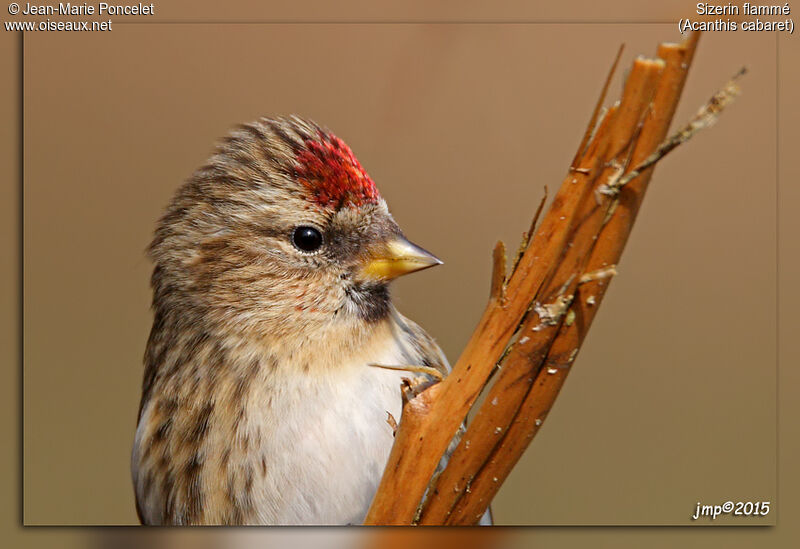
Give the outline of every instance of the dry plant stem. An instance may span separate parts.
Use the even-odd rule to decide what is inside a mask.
[[[575,174],[569,174],[562,185],[563,193],[573,193],[586,199],[592,180],[590,174],[597,171],[604,157],[607,142],[599,136],[604,136],[609,132],[616,113],[616,107],[604,114],[599,125],[598,121],[607,90],[622,52],[621,47],[606,80],[572,166],[578,169]],[[505,276],[501,276],[505,268],[499,264],[499,255],[503,247],[499,242],[494,255],[495,259],[492,282],[492,298],[500,299],[502,304],[505,299]],[[533,236],[537,222],[543,209],[545,199],[539,205],[529,231],[524,235],[521,247],[513,266],[513,272],[517,272],[519,261],[524,255],[530,244],[529,236]],[[435,504],[429,515],[434,518],[442,510],[449,510],[448,504],[452,504],[460,493],[454,490],[453,494],[447,493],[448,498],[428,499]],[[451,458],[459,461],[482,454],[464,452],[465,439],[462,437],[461,445]],[[500,384],[512,391],[519,390],[520,386],[514,379],[509,379],[509,375],[502,375]],[[505,395],[501,409],[506,409],[509,403],[518,402],[524,395],[523,391],[516,400],[513,395]],[[468,489],[468,480],[450,479],[443,484],[460,485],[462,490]],[[460,468],[455,467],[444,470],[445,475]],[[594,139],[588,144],[590,135],[595,135]],[[510,416],[513,412],[513,408],[505,413]],[[443,482],[439,481],[436,486],[442,486]],[[517,345],[524,345],[524,340]],[[570,189],[566,186],[577,186]],[[494,423],[491,419],[487,423]],[[545,186],[545,198],[547,193]]]
[[[438,481],[434,492],[427,500],[420,524],[442,524],[447,520],[455,503],[472,490],[473,479],[504,435],[529,391],[558,328],[557,324],[547,327],[536,314],[530,314],[520,327],[518,338],[502,362],[498,379],[489,391],[485,402],[473,420]],[[614,168],[605,167],[598,179],[598,170],[584,176],[583,169],[589,170],[601,160],[604,167],[611,160],[618,160],[627,155],[627,148],[648,105],[663,66],[662,62],[637,59],[626,84],[619,107],[608,112],[584,156],[579,159],[579,168],[565,184],[569,186],[582,185],[595,186],[597,180],[605,181],[614,173]],[[576,222],[577,230],[586,233],[585,242],[579,242],[574,235],[555,274],[540,291],[536,298],[540,303],[551,303],[559,299],[568,300],[575,290],[579,282],[575,274],[581,272],[586,256],[585,251],[592,245],[592,237],[600,228],[604,211],[598,216],[590,217],[591,212],[600,208],[590,193],[580,205]],[[531,246],[536,247],[538,242],[535,238]]]
[[[571,164],[571,168],[578,168],[581,159],[585,156],[588,146],[597,126],[597,122],[601,115],[605,98],[614,75],[620,59],[624,50],[624,43],[619,48],[615,59],[609,71],[605,82],[581,142]],[[532,230],[529,234],[533,234]]]
[[[537,232],[532,245],[528,245],[505,285],[499,283],[504,278],[499,259],[504,253],[497,247],[491,297],[477,327],[451,374],[442,382],[427,389],[405,403],[401,424],[383,478],[366,519],[366,524],[412,524],[423,496],[440,458],[501,357],[524,318],[527,327],[536,319],[534,314],[526,315],[536,296],[552,298],[554,290],[583,294],[586,287],[604,285],[606,281],[592,281],[577,289],[580,272],[572,272],[559,262],[572,256],[567,249],[568,239],[575,239],[577,225],[582,227],[587,206],[599,180],[610,177],[608,169],[598,178],[600,160],[625,154],[625,159],[630,160],[628,145],[632,135],[638,134],[639,109],[628,127],[633,133],[612,134],[620,125],[609,126],[611,120],[621,120],[619,111],[606,114],[598,131],[587,130],[592,137],[579,169],[574,167],[565,179]],[[475,522],[519,457],[538,426],[527,428],[532,418],[540,419],[548,410],[561,385],[548,384],[540,391],[539,380],[549,368],[540,372],[532,390],[519,392],[525,399],[516,414],[508,430],[492,433],[501,441],[499,446],[486,445],[492,452],[473,479],[471,490],[464,490],[448,520],[460,524]],[[664,75],[656,93],[653,112],[645,119],[632,155],[635,159],[642,143],[649,143],[657,133],[657,121],[665,122],[663,131],[647,150],[648,155],[663,137],[674,109],[696,41],[696,35],[687,47],[672,46],[681,52],[678,65],[671,61],[668,70],[674,73],[677,66],[680,78]],[[559,365],[558,372],[573,359],[592,316],[583,315],[578,322],[571,321],[546,328],[541,336],[545,341],[557,330],[558,335],[547,353],[547,362]],[[603,228],[586,267],[582,261],[572,262],[586,272],[617,262],[606,258],[617,243],[620,252],[628,233],[620,239],[616,213]],[[634,216],[641,197],[628,204],[623,197],[643,185],[638,178],[622,189],[618,197],[623,213],[633,205]],[[505,356],[504,365],[521,355],[511,352]],[[564,381],[561,375],[548,374],[551,379]],[[646,92],[639,102],[649,101],[650,95]],[[614,240],[611,244],[601,244],[601,238]],[[544,414],[530,414],[540,407]],[[555,296],[568,303],[565,295]],[[452,460],[445,472],[455,466]],[[574,321],[576,305],[571,314]]]
[[[501,369],[487,397],[492,407],[483,406],[470,425],[450,459],[448,466],[442,473],[426,502],[418,524],[443,524],[457,500],[470,490],[470,483],[475,473],[484,462],[488,454],[500,440],[518,407],[526,395],[543,355],[536,356],[535,348],[538,337],[534,341],[533,336],[547,337],[552,331],[549,327],[535,334],[531,332],[531,320],[539,320],[535,314],[529,314],[526,319],[516,341],[509,354],[517,356],[526,363],[523,367],[511,370]],[[606,140],[602,138],[593,142],[586,156],[591,160],[598,160],[605,151],[598,151],[597,146]],[[616,110],[606,114],[597,134],[605,137]],[[475,433],[481,433],[488,436],[475,436]],[[581,179],[589,179],[583,175],[578,175]],[[584,180],[585,187],[590,185]]]
[[[587,179],[586,174],[575,173],[567,176],[537,231],[535,247],[529,247],[523,254],[506,284],[506,295],[519,296],[509,303],[493,293],[479,323],[452,371],[442,382],[427,389],[404,406],[402,420],[381,482],[364,524],[407,525],[413,522],[425,491],[440,459],[489,377],[542,284],[552,273],[564,249],[578,205],[591,193],[592,186],[585,181],[580,191],[570,184],[574,178]]]
[[[508,431],[492,453],[484,466],[472,480],[470,492],[459,500],[447,520],[446,524],[475,524],[545,419],[562,386],[605,293],[609,279],[589,281],[577,288],[571,309],[571,322],[562,323],[533,384]],[[588,260],[584,260],[583,272],[592,272],[617,263],[629,235],[652,171],[652,167],[621,189],[613,216],[603,225],[606,216],[602,208],[595,208],[585,223],[577,229],[570,252],[583,247],[584,251],[590,250]],[[648,110],[632,152],[629,165],[636,166],[651,153],[665,137],[677,104],[697,42],[696,34],[684,45],[662,45],[657,54],[667,62],[653,99],[652,108]],[[593,247],[584,245],[588,236],[592,240],[595,233],[598,237]],[[568,274],[569,269],[560,269],[553,281]],[[597,235],[598,222],[602,228]],[[565,263],[569,262],[569,251]]]
[[[506,258],[505,246],[502,241],[498,241],[495,246],[493,253],[493,263],[491,284],[490,297],[502,303],[505,301]]]
[[[548,187],[545,185],[543,189],[543,195],[532,220],[529,230],[523,233],[519,248],[517,251],[513,262],[511,271],[513,272],[516,268],[523,254],[527,248],[531,237],[534,233],[540,216],[542,212],[548,196]],[[505,290],[505,283],[506,279],[504,273],[503,288],[503,293]],[[504,243],[498,241],[498,245],[502,245],[505,249]],[[505,265],[503,265],[503,270],[505,274]],[[495,270],[493,267],[493,277],[495,274]]]
[[[557,194],[537,233],[536,253],[532,253],[530,248],[524,253],[506,286],[507,295],[529,296],[506,303],[495,296],[491,297],[474,333],[452,371],[442,382],[424,391],[405,405],[401,423],[382,479],[365,521],[366,524],[412,524],[424,493],[440,459],[487,380],[529,306],[530,301],[553,269],[565,245],[577,206],[592,188],[586,184],[584,192],[578,193],[565,186]]]
[[[701,108],[688,124],[660,144],[658,148],[633,169],[617,180],[614,186],[607,189],[608,194],[614,194],[622,187],[630,181],[640,176],[642,171],[652,166],[662,159],[673,150],[693,137],[697,132],[714,124],[725,107],[731,103],[740,92],[736,81],[747,72],[743,67],[726,85],[721,91],[714,95],[708,103]]]

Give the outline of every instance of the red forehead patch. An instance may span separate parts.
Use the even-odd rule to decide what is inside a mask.
[[[367,203],[377,202],[380,196],[374,183],[355,157],[350,148],[340,139],[333,134],[318,132],[318,139],[305,139],[305,148],[296,154],[296,158],[299,164],[297,175],[299,181],[312,192],[314,201],[324,207],[338,208],[346,204],[361,206]]]

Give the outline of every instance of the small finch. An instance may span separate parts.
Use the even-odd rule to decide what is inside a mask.
[[[212,156],[177,192],[158,225],[148,252],[155,265],[152,277],[154,322],[146,350],[141,405],[132,456],[132,472],[139,518],[145,524],[361,524],[378,485],[393,442],[393,421],[401,419],[401,382],[410,370],[430,380],[447,372],[446,358],[433,340],[420,327],[394,310],[387,285],[395,277],[442,263],[404,237],[371,179],[343,140],[309,120],[287,117],[261,120],[236,128]]]

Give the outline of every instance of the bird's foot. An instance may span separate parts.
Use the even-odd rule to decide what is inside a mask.
[[[402,378],[403,385],[401,389],[403,394],[404,401],[411,400],[425,390],[443,379],[442,373],[437,369],[432,367],[419,365],[387,365],[371,363],[370,366],[393,370],[410,372],[420,374],[411,378]]]

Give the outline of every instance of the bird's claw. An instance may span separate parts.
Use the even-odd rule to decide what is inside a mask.
[[[416,397],[427,389],[440,381],[437,379],[432,379],[426,376],[418,376],[413,378],[402,378],[402,389],[404,401],[409,401]]]
[[[370,363],[369,366],[400,371],[404,371],[421,374],[412,378],[403,377],[401,389],[403,394],[404,402],[413,399],[425,390],[443,379],[442,373],[438,370],[429,366],[415,365],[386,365],[374,363]]]

